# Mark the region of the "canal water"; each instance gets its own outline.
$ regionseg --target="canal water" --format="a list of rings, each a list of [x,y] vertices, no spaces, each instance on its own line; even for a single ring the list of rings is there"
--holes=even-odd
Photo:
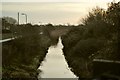
[[[44,60],[41,64],[41,66],[37,69],[41,70],[41,71],[38,76],[38,78],[78,78],[73,74],[75,73],[71,72],[70,68],[69,68],[67,63],[63,54],[63,50],[62,52],[63,47],[61,38],[59,38],[58,44],[55,46],[50,46],[48,50],[48,52]]]

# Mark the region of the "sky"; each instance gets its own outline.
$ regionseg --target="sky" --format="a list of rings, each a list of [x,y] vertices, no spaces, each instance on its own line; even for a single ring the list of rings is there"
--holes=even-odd
[[[0,12],[2,12],[2,16],[1,14],[0,17],[5,16],[9,16],[15,18],[17,21],[17,17],[18,11],[20,14],[20,20],[20,24],[24,24],[25,22],[25,16],[23,15],[21,15],[21,13],[23,13],[27,14],[28,20],[27,22],[29,23],[36,24],[43,24],[47,23],[58,24],[67,24],[65,23],[73,24],[77,24],[81,22],[82,18],[84,18],[88,13],[90,11],[97,6],[101,7],[102,8],[106,9],[108,5],[106,5],[112,1],[114,0],[17,0],[19,1],[15,0],[3,0],[1,1],[2,3],[2,8],[0,8]],[[120,1],[120,0],[116,0],[116,2]]]

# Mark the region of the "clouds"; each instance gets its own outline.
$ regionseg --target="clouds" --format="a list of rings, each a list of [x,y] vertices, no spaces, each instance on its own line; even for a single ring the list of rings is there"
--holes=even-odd
[[[88,12],[89,11],[93,8],[98,5],[99,6],[104,7],[102,8],[106,8],[107,6],[105,1],[112,1],[110,0],[93,0],[95,1],[91,0],[79,0],[82,1],[77,3],[75,2],[68,2],[70,3],[62,2],[57,3],[59,2],[20,2],[22,3],[18,2],[4,2],[3,4],[3,8],[2,13],[3,11],[3,16],[9,16],[13,17],[17,19],[17,14],[18,12],[22,13],[26,13],[28,16],[28,22],[37,23],[42,22],[44,23],[51,22],[55,24],[63,23],[67,23],[76,24],[79,20],[80,19],[84,17]],[[20,20],[21,22],[19,23],[23,23],[25,20],[24,16],[20,15]],[[102,1],[104,2],[99,2]]]
[[[90,2],[94,3],[95,2],[108,2],[109,1],[109,2],[113,0],[3,0],[1,1],[4,2],[80,2],[84,3],[85,1],[85,3]],[[119,0],[115,0],[117,1]]]
[[[45,22],[43,23],[49,22],[56,23],[54,24],[61,23],[68,23],[68,22],[73,24],[73,22],[78,22],[75,20],[77,16],[79,19],[80,15],[84,14],[84,11],[83,10],[79,10],[80,7],[76,6],[71,3],[3,3],[3,11],[2,11],[4,16],[14,16],[12,17],[17,18],[17,12],[24,13],[26,13],[28,16],[29,21],[32,22],[38,23],[39,22]],[[22,24],[24,21],[24,17],[23,19],[21,15],[20,18]],[[73,20],[75,21],[72,21]]]

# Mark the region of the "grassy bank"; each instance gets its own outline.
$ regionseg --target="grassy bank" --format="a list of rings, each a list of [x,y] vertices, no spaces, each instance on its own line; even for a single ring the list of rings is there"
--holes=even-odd
[[[50,35],[44,34],[39,34],[41,29],[40,27],[24,26],[20,26],[19,31],[23,31],[21,32],[17,32],[17,36],[18,34],[22,36],[23,37],[20,37],[14,40],[7,42],[3,43],[2,46],[2,76],[3,80],[5,79],[6,80],[13,79],[17,80],[19,79],[23,80],[24,78],[29,79],[37,80],[37,76],[38,74],[37,70],[40,65],[41,61],[43,61],[44,58],[47,52],[48,48],[51,44],[51,40],[49,36]]]
[[[66,59],[68,63],[71,68],[72,71],[80,78],[90,78],[94,77],[93,74],[93,65],[92,63],[93,59],[103,59],[112,60],[116,60],[120,61],[120,55],[118,51],[119,49],[118,44],[119,46],[119,35],[118,37],[119,32],[120,18],[119,12],[120,12],[119,2],[117,3],[110,3],[112,4],[108,7],[107,11],[105,11],[102,9],[98,7],[94,9],[90,12],[89,13],[87,17],[83,19],[83,25],[80,25],[77,27],[72,28],[66,35],[62,36],[63,43],[64,47],[63,51]],[[109,70],[109,73],[105,72],[103,73],[106,74],[111,74]],[[102,73],[101,74],[102,76]]]

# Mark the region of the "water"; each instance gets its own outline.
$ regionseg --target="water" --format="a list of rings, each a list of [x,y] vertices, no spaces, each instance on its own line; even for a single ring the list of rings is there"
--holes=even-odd
[[[61,38],[59,38],[58,44],[55,46],[50,46],[48,50],[48,52],[46,56],[44,61],[43,61],[41,65],[38,69],[39,69],[43,72],[39,73],[38,79],[39,78],[78,78],[74,75],[73,71],[72,73],[68,66],[64,56],[63,53],[62,48],[63,50],[63,44],[62,46]]]

